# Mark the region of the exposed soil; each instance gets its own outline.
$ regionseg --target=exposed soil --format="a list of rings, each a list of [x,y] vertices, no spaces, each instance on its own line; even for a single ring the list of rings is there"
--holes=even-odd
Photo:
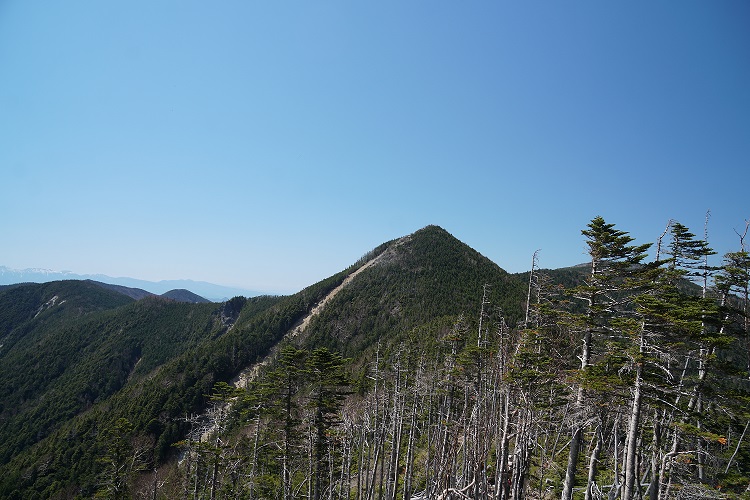
[[[381,262],[391,260],[394,256],[395,248],[402,244],[410,238],[407,236],[398,240],[385,251],[381,253],[364,264],[345,278],[341,284],[332,290],[320,301],[299,321],[285,334],[284,339],[290,339],[295,338],[303,334],[311,322],[336,295],[347,286],[363,271]],[[256,378],[261,369],[270,364],[277,354],[279,342],[264,359],[241,371],[239,375],[230,382],[234,387],[247,387],[248,383]]]

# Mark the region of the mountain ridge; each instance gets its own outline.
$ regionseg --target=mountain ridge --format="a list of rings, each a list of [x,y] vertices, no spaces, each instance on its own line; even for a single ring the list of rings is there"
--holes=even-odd
[[[197,303],[206,303],[210,301],[186,289],[174,289],[159,295],[163,297],[180,302]]]
[[[410,235],[381,244],[347,268],[290,296],[261,296],[218,304],[181,304],[151,296],[137,301],[117,293],[124,305],[94,313],[85,318],[51,316],[54,308],[33,319],[37,309],[58,295],[57,308],[64,307],[72,314],[76,305],[53,287],[94,288],[93,282],[55,282],[0,290],[0,310],[13,293],[34,293],[35,299],[26,306],[25,324],[15,322],[10,335],[35,335],[39,340],[57,331],[55,349],[46,351],[44,362],[31,342],[13,345],[0,339],[0,358],[6,374],[6,393],[13,394],[18,383],[29,387],[17,393],[18,405],[9,400],[1,417],[7,424],[0,440],[7,443],[0,447],[0,472],[6,478],[0,481],[0,495],[16,491],[45,491],[53,483],[71,485],[85,497],[96,491],[97,459],[106,447],[99,434],[113,419],[126,418],[143,437],[154,444],[153,457],[160,464],[174,455],[173,444],[183,439],[190,427],[184,416],[204,411],[216,382],[229,382],[243,370],[263,361],[290,331],[350,277],[355,276],[311,319],[306,335],[299,339],[309,345],[339,343],[354,353],[358,344],[371,345],[377,337],[395,335],[424,321],[424,314],[404,324],[407,314],[391,313],[401,307],[404,312],[432,301],[428,311],[437,311],[445,297],[460,298],[468,289],[473,297],[480,293],[482,279],[508,275],[439,227],[431,225]],[[337,329],[352,327],[363,312],[362,302],[379,303],[378,293],[395,286],[382,306],[385,310],[362,323],[373,332],[363,340],[361,328],[339,337],[325,330],[321,317],[332,318]],[[35,472],[49,455],[56,455],[60,443],[66,443],[65,459],[41,476]],[[55,366],[53,384],[45,372],[28,371],[28,359],[38,358],[42,364]],[[58,358],[56,352],[85,352],[86,363],[70,364],[74,358]],[[441,282],[441,268],[452,263],[463,270]],[[470,304],[473,299],[459,299],[448,314]],[[410,289],[411,272],[416,272],[419,289]],[[356,339],[347,348],[342,338]],[[351,302],[352,297],[363,294],[368,296]],[[67,347],[68,339],[80,339]],[[65,322],[58,324],[52,320],[56,317]],[[394,276],[407,270],[406,277]]]
[[[249,297],[261,295],[265,295],[265,293],[242,288],[215,284],[208,282],[187,279],[179,280],[162,280],[157,282],[127,277],[113,277],[102,274],[78,274],[71,271],[57,271],[39,268],[15,269],[5,266],[0,266],[0,286],[24,283],[44,283],[52,281],[71,280],[88,280],[135,289],[140,289],[158,295],[175,290],[185,289],[213,302],[222,302],[234,296],[242,296]]]
[[[401,370],[412,370],[405,383],[421,373],[435,384],[456,383],[455,390],[474,386],[458,384],[460,379],[488,366],[477,357],[480,353],[513,356],[516,339],[536,333],[525,329],[524,314],[531,281],[528,273],[510,273],[439,226],[427,226],[411,234],[381,244],[338,273],[287,296],[236,297],[223,303],[181,303],[151,294],[138,300],[90,282],[65,281],[0,288],[0,422],[0,497],[93,497],[102,485],[103,459],[111,448],[107,438],[120,421],[129,423],[132,442],[144,446],[148,476],[142,475],[142,485],[166,484],[157,496],[151,489],[146,497],[176,498],[184,491],[177,480],[185,471],[177,462],[187,443],[222,427],[211,415],[228,415],[218,403],[217,391],[233,399],[242,390],[247,407],[236,409],[246,425],[259,425],[257,398],[273,386],[288,347],[301,353],[331,352],[345,360],[351,391],[347,397],[353,412],[389,388],[383,384],[388,376],[398,390]],[[554,349],[561,369],[570,368],[575,342],[562,331],[554,333]],[[578,267],[542,271],[555,283],[581,284],[587,269]],[[468,392],[454,403],[473,404]],[[263,467],[279,463],[271,454]],[[420,397],[416,386],[404,393]],[[302,379],[311,377],[313,372],[299,372]],[[279,395],[265,403],[274,407]],[[266,422],[269,432],[278,424]],[[458,361],[461,370],[450,368]]]

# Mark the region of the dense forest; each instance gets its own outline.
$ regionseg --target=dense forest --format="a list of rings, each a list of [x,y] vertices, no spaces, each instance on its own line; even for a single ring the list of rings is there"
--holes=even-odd
[[[512,275],[434,225],[378,247],[348,269],[291,297],[236,298],[224,304],[179,304],[160,298],[134,300],[67,282],[0,290],[0,389],[3,395],[0,496],[4,498],[85,498],[388,499],[605,499],[750,498],[750,318],[748,311],[750,260],[742,234],[736,251],[716,259],[708,241],[674,220],[653,244],[636,243],[627,233],[597,216],[582,231],[590,261],[585,265],[559,270],[540,270],[535,254],[529,273]],[[326,298],[325,308],[310,314]]]

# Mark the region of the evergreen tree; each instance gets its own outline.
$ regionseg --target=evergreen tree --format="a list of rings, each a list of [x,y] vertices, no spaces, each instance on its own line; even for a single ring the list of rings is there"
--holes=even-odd
[[[95,497],[115,500],[131,498],[131,481],[138,472],[144,469],[146,451],[145,447],[134,446],[133,426],[126,418],[120,418],[109,428],[103,434],[104,441],[106,448],[106,452],[100,461],[105,467],[101,473],[101,485]]]
[[[633,239],[627,232],[616,229],[614,224],[607,223],[600,216],[593,219],[582,233],[586,238],[590,260],[590,273],[585,283],[571,290],[572,295],[583,302],[584,313],[571,316],[571,322],[581,333],[580,364],[577,387],[575,394],[571,439],[566,472],[561,496],[562,500],[571,500],[575,484],[579,455],[583,442],[585,424],[588,420],[586,385],[597,382],[591,378],[592,363],[596,364],[603,356],[606,360],[608,352],[602,345],[614,335],[615,326],[610,319],[629,306],[632,295],[635,274],[639,272],[650,244],[632,245]]]
[[[295,399],[304,377],[304,365],[307,352],[287,344],[280,352],[279,359],[279,366],[276,375],[280,390],[279,394],[282,413],[283,433],[282,480],[284,499],[292,498],[291,481],[291,464],[300,440],[298,428],[300,421],[300,408]]]
[[[329,438],[329,431],[339,420],[339,411],[348,392],[349,381],[344,370],[345,361],[340,354],[330,351],[326,348],[318,348],[311,353],[307,361],[305,374],[311,390],[308,405],[312,415],[311,424],[313,430],[311,447],[313,451],[312,462],[312,470],[313,500],[319,500],[325,487],[329,486],[327,479],[330,471],[327,456],[330,447]]]

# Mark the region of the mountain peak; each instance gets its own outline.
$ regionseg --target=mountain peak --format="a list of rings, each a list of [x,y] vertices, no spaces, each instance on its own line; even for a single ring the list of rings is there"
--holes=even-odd
[[[206,303],[210,302],[210,301],[186,289],[174,289],[161,294],[161,296],[178,302],[197,303]]]
[[[419,233],[425,231],[430,232],[428,231],[433,231],[442,232],[446,234],[450,234],[449,232],[440,226],[438,225],[430,224],[415,232],[414,234]]]
[[[418,267],[423,266],[432,267],[436,265],[447,268],[465,265],[474,266],[479,264],[493,268],[497,271],[505,272],[496,264],[454,236],[450,232],[438,225],[428,225],[413,233],[391,243],[390,251],[400,247],[400,252],[412,254],[413,258],[421,262],[413,262]]]
[[[493,285],[486,298],[509,313],[508,320],[515,320],[523,300],[523,283],[439,226],[429,225],[413,233],[380,246],[353,280],[332,299],[316,320],[310,324],[310,336],[347,354],[355,351],[383,336],[393,335],[393,330],[405,331],[438,317],[474,312],[485,284]]]

